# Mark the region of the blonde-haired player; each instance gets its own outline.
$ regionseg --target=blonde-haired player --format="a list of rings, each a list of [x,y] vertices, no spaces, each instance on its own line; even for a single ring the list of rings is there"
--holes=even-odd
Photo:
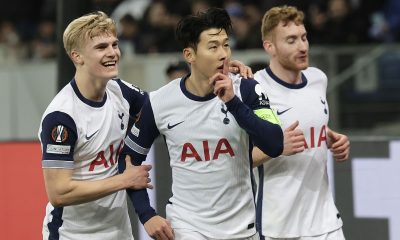
[[[120,240],[133,239],[127,208],[125,188],[134,189],[151,188],[148,171],[152,168],[148,165],[133,166],[127,161],[127,169],[123,174],[117,175],[117,161],[128,127],[140,110],[147,95],[139,89],[119,79],[115,79],[118,73],[120,54],[114,21],[102,12],[95,12],[76,19],[69,24],[64,33],[64,48],[76,67],[75,77],[54,98],[43,115],[39,131],[39,136],[42,146],[42,165],[46,190],[49,200],[43,225],[43,239],[58,239],[79,240],[99,239]]]

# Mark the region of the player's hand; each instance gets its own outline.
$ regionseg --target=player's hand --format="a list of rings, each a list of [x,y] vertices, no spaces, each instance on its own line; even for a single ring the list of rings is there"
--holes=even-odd
[[[253,78],[253,76],[252,69],[248,66],[247,66],[241,62],[237,60],[234,60],[229,62],[229,72],[237,74],[239,74],[244,78]]]
[[[233,89],[232,80],[229,78],[228,73],[228,67],[229,69],[228,61],[226,58],[224,61],[222,74],[219,72],[215,74],[210,78],[209,83],[211,85],[214,87],[214,94],[218,96],[225,103],[231,100],[234,96],[235,95]]]
[[[148,220],[144,225],[144,227],[149,236],[154,239],[159,240],[172,240],[174,239],[174,235],[173,230],[169,221],[161,217],[156,215]]]
[[[136,166],[132,165],[130,156],[127,155],[125,159],[126,167],[125,171],[123,172],[124,178],[128,188],[139,190],[138,189],[148,188],[152,189],[154,187],[150,184],[151,180],[149,177],[149,172],[153,166],[149,165],[144,165]]]
[[[348,160],[350,151],[350,142],[347,136],[339,133],[335,132],[328,128],[328,134],[327,132],[328,138],[328,146],[333,155],[334,159],[339,162],[342,162]]]
[[[282,155],[288,156],[296,154],[301,152],[305,150],[304,144],[305,138],[303,133],[302,130],[298,129],[299,121],[296,121],[289,126],[289,127],[284,130],[284,149]]]

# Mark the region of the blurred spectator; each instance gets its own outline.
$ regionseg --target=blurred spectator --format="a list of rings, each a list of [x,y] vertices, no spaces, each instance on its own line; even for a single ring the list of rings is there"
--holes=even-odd
[[[39,23],[39,25],[37,29],[37,33],[32,42],[31,47],[31,51],[32,51],[31,55],[33,59],[48,59],[55,58],[56,56],[57,47],[56,42],[56,34],[55,23],[49,20],[44,20]]]
[[[330,0],[326,1],[320,0],[314,0],[309,5],[305,19],[308,26],[308,37],[310,42],[314,44],[356,44],[369,42],[370,40],[367,33],[369,23],[365,17],[366,9],[362,8],[360,4],[356,4],[352,5],[352,0]]]
[[[116,7],[111,16],[118,24],[120,21],[120,19],[128,14],[132,16],[134,18],[138,20],[142,19],[145,11],[148,7],[151,4],[152,0],[124,0],[118,5]]]
[[[249,19],[250,19],[246,14],[245,10],[242,4],[238,1],[230,0],[232,1],[226,1],[224,7],[230,16],[232,21],[233,30],[233,34],[230,39],[232,49],[246,49],[261,48],[262,44],[261,43],[261,37],[259,25],[251,25]],[[261,19],[258,20],[261,22]]]
[[[9,21],[2,21],[4,22],[0,22],[0,62],[2,63],[6,61],[9,62],[14,62],[22,57],[24,53],[22,48],[21,47],[20,36],[19,36],[15,27],[13,23]]]
[[[324,24],[325,31],[323,32],[324,36],[323,43],[332,44],[355,44],[360,43],[366,41],[367,36],[367,32],[365,28],[361,26],[366,23],[361,22],[357,11],[354,11],[350,4],[349,4],[348,0],[329,0],[327,3],[327,19],[325,25]]]
[[[385,42],[392,42],[400,40],[400,0],[386,0],[382,10],[374,13],[371,18],[372,25],[369,32],[372,38]]]
[[[139,33],[140,35],[139,23],[134,17],[129,14],[127,14],[121,18],[120,23],[119,44],[122,54],[123,57],[127,57],[128,58],[132,56],[136,51],[137,50],[135,50],[139,43]]]
[[[191,10],[191,14],[196,14],[200,12],[203,12],[212,6],[211,5],[208,0],[194,0],[192,1]]]
[[[167,67],[165,71],[166,75],[168,79],[168,82],[173,80],[177,78],[183,77],[190,73],[190,69],[188,65],[185,61],[180,60],[180,61],[171,62]]]
[[[179,51],[179,47],[174,37],[175,27],[180,17],[170,14],[167,9],[165,5],[162,1],[154,1],[147,9],[144,15],[143,20],[141,24],[140,45],[137,49],[137,53],[151,53],[174,52]]]

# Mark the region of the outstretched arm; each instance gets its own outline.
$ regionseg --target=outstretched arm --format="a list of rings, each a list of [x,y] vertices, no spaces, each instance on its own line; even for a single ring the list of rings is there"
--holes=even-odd
[[[159,132],[155,123],[154,116],[149,98],[148,98],[143,106],[140,118],[133,126],[125,140],[125,144],[119,160],[119,168],[120,172],[126,171],[124,161],[122,161],[125,155],[131,156],[133,165],[139,166],[146,158],[151,146],[155,139],[159,134]],[[173,232],[169,222],[165,219],[159,216],[151,205],[147,191],[147,189],[136,190],[128,189],[127,192],[132,202],[136,212],[141,222],[144,226],[149,236],[156,239],[168,240],[173,238]]]
[[[298,128],[299,123],[300,122],[296,121],[284,130],[284,149],[282,155],[287,156],[289,156],[304,151],[304,140],[305,140],[303,132]],[[271,157],[267,155],[258,148],[254,147],[252,152],[253,162],[253,167],[256,167],[272,159]]]
[[[69,169],[49,168],[44,168],[43,170],[44,180],[48,197],[51,204],[56,207],[72,205],[84,203],[96,200],[118,191],[129,188],[134,189],[151,188],[153,187],[149,184],[150,180],[148,171],[151,169],[151,165],[134,166],[130,164],[130,160],[127,160],[127,170],[122,174],[101,180],[91,181],[77,181],[72,179],[73,170]]]
[[[74,157],[75,146],[78,138],[76,125],[73,119],[67,113],[56,111],[46,115],[41,124],[40,138],[42,146],[42,163],[43,173],[46,190],[50,203],[54,206],[58,207],[79,204],[89,202],[126,188],[132,188],[136,189],[148,187],[152,187],[148,183],[148,172],[151,168],[151,166],[134,167],[130,164],[127,173],[101,180],[92,181],[86,180],[78,181],[73,179]],[[54,132],[58,132],[60,137],[54,138]]]
[[[244,129],[249,134],[256,146],[257,146],[264,152],[270,156],[273,157],[279,156],[283,150],[283,133],[268,104],[266,99],[259,99],[261,92],[261,86],[259,86],[255,80],[247,80],[241,82],[242,102],[234,93],[232,81],[228,75],[228,63],[225,59],[222,73],[217,73],[210,78],[210,84],[214,86],[214,92],[225,104],[228,110],[235,118],[240,127]],[[249,97],[243,95],[245,95],[252,95]]]

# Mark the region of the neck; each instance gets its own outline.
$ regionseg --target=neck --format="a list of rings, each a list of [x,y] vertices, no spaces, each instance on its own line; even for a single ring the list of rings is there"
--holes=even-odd
[[[91,78],[82,74],[79,74],[78,71],[75,75],[75,80],[78,88],[83,97],[84,97],[89,100],[97,102],[101,102],[102,101],[105,94],[105,89],[108,81],[109,80],[105,81],[101,79],[97,79]]]
[[[187,90],[188,91],[194,95],[202,97],[206,96],[213,92],[213,88],[209,83],[209,79],[201,73],[197,72],[192,68],[191,74],[189,78],[185,81],[185,85]]]
[[[301,71],[299,70],[293,70],[285,68],[281,65],[272,61],[271,61],[269,66],[270,66],[271,71],[280,79],[285,82],[291,84],[300,84],[302,81],[301,75]]]

